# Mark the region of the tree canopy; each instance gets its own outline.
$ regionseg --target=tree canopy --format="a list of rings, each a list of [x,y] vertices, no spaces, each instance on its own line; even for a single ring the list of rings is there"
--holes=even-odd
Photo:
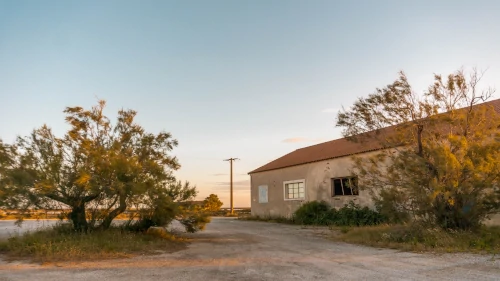
[[[220,210],[223,204],[220,200],[216,194],[211,194],[203,200],[203,208],[208,211],[212,212],[216,212]]]
[[[146,220],[153,225],[158,223],[165,224],[178,216],[183,216],[177,203],[193,199],[197,193],[196,188],[187,183],[181,184],[173,175],[173,171],[180,168],[179,160],[170,153],[178,143],[168,132],[149,133],[134,121],[137,112],[130,110],[119,110],[115,124],[104,115],[105,101],[100,101],[97,105],[87,110],[81,107],[69,107],[64,110],[70,129],[61,137],[57,137],[47,125],[34,130],[29,136],[19,137],[13,145],[0,142],[0,188],[1,204],[5,207],[27,210],[31,208],[50,209],[69,209],[68,217],[77,231],[86,231],[90,229],[107,229],[118,215],[132,209],[138,211],[142,224]],[[162,213],[165,219],[154,222],[153,218],[156,213]]]
[[[434,81],[422,95],[415,93],[405,74],[401,72],[398,79],[393,83],[372,93],[366,98],[359,98],[350,108],[342,110],[337,117],[337,126],[342,127],[344,136],[356,142],[377,142],[386,149],[380,151],[370,158],[356,156],[352,172],[360,176],[360,188],[371,191],[378,208],[387,215],[401,219],[408,215],[414,219],[447,228],[469,229],[478,227],[489,215],[500,212],[500,114],[489,101],[494,93],[494,89],[480,90],[479,85],[483,74],[474,70],[469,76],[462,70],[444,77],[435,74]]]

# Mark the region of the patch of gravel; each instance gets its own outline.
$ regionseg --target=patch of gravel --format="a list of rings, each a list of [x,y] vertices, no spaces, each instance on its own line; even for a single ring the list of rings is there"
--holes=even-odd
[[[214,218],[205,231],[193,234],[183,234],[192,240],[187,249],[168,254],[149,256],[142,256],[128,259],[40,265],[0,262],[0,280],[187,280],[191,281],[196,280],[500,280],[500,257],[495,258],[491,255],[449,254],[421,254],[374,248],[330,241],[324,238],[328,229],[314,228],[303,228],[298,226],[237,220],[232,218]],[[168,227],[174,231],[182,231],[180,225],[176,223]]]

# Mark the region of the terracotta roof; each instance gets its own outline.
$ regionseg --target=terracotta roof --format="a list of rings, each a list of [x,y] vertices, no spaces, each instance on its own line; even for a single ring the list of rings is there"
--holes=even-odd
[[[248,173],[251,174],[294,166],[341,157],[378,150],[383,148],[379,142],[371,142],[357,143],[350,141],[345,138],[342,138],[299,149],[294,151],[268,163]],[[496,111],[500,113],[500,99],[494,100],[483,104],[492,105]],[[386,128],[390,130],[390,127]]]

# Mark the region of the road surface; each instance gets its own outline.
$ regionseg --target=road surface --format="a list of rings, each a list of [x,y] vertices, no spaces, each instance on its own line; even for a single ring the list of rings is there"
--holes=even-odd
[[[193,240],[187,249],[170,254],[137,257],[129,259],[43,265],[0,262],[0,280],[190,280],[350,280],[500,280],[500,259],[495,259],[490,255],[448,254],[442,255],[409,253],[386,249],[380,249],[334,242],[325,238],[329,230],[322,228],[314,229],[288,225],[259,222],[242,221],[231,218],[214,218],[205,231],[190,235]]]

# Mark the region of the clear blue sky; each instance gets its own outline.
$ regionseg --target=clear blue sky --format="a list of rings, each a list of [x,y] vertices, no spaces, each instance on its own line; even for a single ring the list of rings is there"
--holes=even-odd
[[[446,74],[461,67],[488,69],[484,84],[494,86],[500,73],[500,1],[494,1],[323,1],[266,0],[238,1],[185,1],[46,1],[0,0],[0,138],[8,142],[13,141],[16,135],[26,135],[34,128],[46,123],[60,135],[66,131],[62,111],[65,107],[78,105],[88,107],[96,103],[97,97],[108,101],[108,114],[113,116],[119,108],[131,108],[139,111],[138,122],[150,131],[169,130],[180,143],[174,154],[178,156],[182,165],[177,177],[197,184],[200,198],[216,192],[228,206],[228,163],[221,160],[231,157],[242,158],[235,165],[235,206],[249,206],[249,171],[295,149],[341,136],[334,124],[337,109],[393,81],[399,70],[404,70],[417,90],[424,90],[431,81],[433,73]]]

